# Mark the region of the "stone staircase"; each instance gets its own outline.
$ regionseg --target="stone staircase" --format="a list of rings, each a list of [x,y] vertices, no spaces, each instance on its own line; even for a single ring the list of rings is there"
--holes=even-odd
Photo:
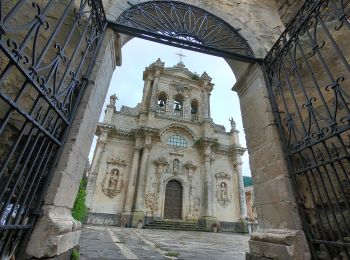
[[[154,229],[171,230],[175,230],[194,231],[205,231],[205,229],[199,226],[197,222],[191,222],[172,220],[157,220],[145,225],[144,228],[149,229]]]

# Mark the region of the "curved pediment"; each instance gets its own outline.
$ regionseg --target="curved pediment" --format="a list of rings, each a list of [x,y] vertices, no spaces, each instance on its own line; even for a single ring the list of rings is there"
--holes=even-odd
[[[172,124],[168,126],[161,130],[160,135],[161,136],[162,136],[169,132],[180,133],[185,134],[187,137],[193,139],[190,141],[194,141],[196,139],[195,136],[195,135],[191,129],[186,126],[177,124]]]

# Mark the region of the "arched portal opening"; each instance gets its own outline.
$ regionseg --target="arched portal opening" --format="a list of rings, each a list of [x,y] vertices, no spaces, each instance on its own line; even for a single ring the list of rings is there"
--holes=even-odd
[[[267,151],[261,148],[265,145],[264,141],[254,139],[263,130],[266,135],[270,137],[266,142],[276,144],[268,155],[272,158],[271,163],[268,168],[261,168],[258,161],[259,156],[259,152],[256,152],[255,156],[252,160],[253,164],[256,163],[256,175],[263,180],[269,179],[265,173],[264,177],[259,176],[259,173],[267,172],[272,168],[282,169],[281,172],[288,172],[284,169],[285,163],[281,158],[279,150],[279,146],[274,135],[273,125],[274,125],[270,112],[265,112],[271,110],[268,104],[267,95],[262,74],[258,66],[250,66],[247,71],[248,63],[259,61],[255,59],[246,47],[250,45],[238,34],[238,29],[233,29],[232,25],[227,31],[226,23],[222,23],[222,20],[216,17],[216,21],[208,12],[201,13],[199,8],[171,1],[149,1],[149,5],[150,10],[154,10],[153,14],[158,12],[160,6],[164,8],[165,12],[160,11],[161,16],[154,20],[157,22],[162,17],[171,17],[171,20],[178,16],[182,17],[185,27],[167,28],[163,30],[158,27],[154,27],[154,24],[150,23],[146,14],[147,10],[146,5],[133,8],[133,14],[139,14],[138,18],[132,20],[134,21],[141,22],[140,18],[145,15],[143,19],[148,21],[145,25],[153,27],[152,29],[146,28],[146,34],[141,28],[134,28],[133,34],[120,24],[120,26],[113,26],[113,21],[109,22],[111,27],[119,32],[127,32],[131,35],[152,40],[156,40],[161,39],[162,42],[169,45],[181,46],[182,48],[195,50],[199,52],[204,52],[220,56],[233,58],[234,62],[228,61],[237,77],[245,73],[243,80],[239,82],[240,90],[245,102],[241,103],[246,113],[246,117],[252,119],[246,121],[245,126],[250,137],[251,144],[259,144],[255,146],[251,145],[251,151]],[[77,179],[73,171],[79,168],[83,168],[83,166],[71,167],[78,162],[84,161],[86,154],[86,143],[92,138],[97,122],[98,112],[102,110],[102,105],[107,89],[107,85],[112,73],[111,69],[114,65],[115,58],[113,55],[119,56],[118,52],[121,48],[130,38],[113,33],[107,29],[105,41],[101,42],[102,50],[99,57],[95,51],[96,55],[92,55],[91,60],[88,56],[88,60],[92,61],[97,57],[95,71],[91,66],[85,66],[88,68],[87,73],[82,75],[81,79],[87,87],[84,95],[79,93],[78,97],[82,97],[82,104],[78,109],[79,102],[75,104],[77,109],[77,116],[72,123],[71,131],[67,134],[67,143],[63,138],[61,143],[65,145],[60,160],[57,164],[57,168],[52,167],[53,170],[47,175],[51,176],[54,175],[55,180],[49,188],[50,197],[45,201],[46,205],[52,206],[48,211],[44,213],[49,215],[51,208],[60,207],[64,206],[70,209],[73,204],[70,197],[66,193],[66,188],[63,184],[65,180],[75,176],[74,179]],[[284,212],[296,214],[292,204],[284,205],[285,201],[295,201],[287,195],[283,197],[284,193],[275,195],[273,201],[278,209]],[[147,158],[150,146],[153,142],[147,138],[143,143],[137,143],[137,145],[144,145],[144,152],[140,155],[138,155],[139,146],[135,146],[135,150],[129,158]],[[100,155],[106,145],[106,139],[110,133],[101,130],[100,150],[95,153],[96,159],[101,158]],[[283,227],[294,228],[298,228],[298,223],[292,219],[288,219],[283,222]],[[56,224],[60,218],[65,220],[70,219],[69,210],[68,210],[56,219],[51,221],[55,222],[51,225],[61,226]],[[272,218],[271,222],[267,222],[267,226],[278,229],[280,221]],[[96,21],[96,12],[93,12],[94,16],[91,20],[93,21],[93,26],[97,26],[101,29],[101,21]],[[57,234],[50,234],[53,238],[55,235],[60,236],[65,232],[71,233],[78,232],[74,230],[68,231],[57,230]],[[150,194],[148,203],[152,206],[154,206],[155,195]],[[264,219],[269,221],[267,216],[269,211],[267,206],[261,206],[261,208],[265,207]],[[86,40],[87,50],[91,50],[90,40],[83,37],[79,38]],[[125,162],[117,157],[114,163],[124,166]],[[265,197],[267,201],[263,201],[262,205],[271,205],[269,196]],[[249,62],[241,66],[235,66],[237,61],[242,61]],[[254,101],[259,101],[264,100],[256,104],[257,110],[254,106],[248,108],[249,104],[255,104]],[[72,79],[76,84],[77,80],[74,73],[66,73],[72,75]],[[39,230],[51,230],[49,229],[40,228],[40,221],[37,227],[34,229]],[[98,5],[99,1],[88,1],[94,6]],[[110,125],[112,117],[105,122],[105,125]],[[149,100],[154,106],[156,102],[156,98]],[[53,175],[54,171],[60,169],[60,174]],[[65,64],[79,64],[79,62],[72,61]],[[91,71],[93,71],[91,79],[85,78],[87,77]],[[216,125],[216,131],[221,131],[222,127]],[[188,170],[194,169],[192,165],[187,164]],[[73,151],[72,147],[78,147],[79,152]],[[49,123],[48,129],[53,129],[50,119]],[[51,92],[50,91],[41,93],[46,99],[46,94]],[[233,40],[232,44],[227,44],[227,39]],[[254,84],[254,94],[249,87]],[[238,170],[240,166],[240,162],[234,165]],[[76,15],[76,20],[83,16],[83,14]],[[135,110],[128,110],[126,107],[125,110],[133,114]],[[110,104],[109,108],[113,113],[113,104]],[[135,171],[138,177],[144,173]],[[92,39],[104,38],[93,35]],[[57,203],[57,201],[65,201],[64,205]],[[230,51],[226,46],[235,46]],[[74,183],[72,191],[79,185]],[[123,7],[117,10],[126,10],[125,5]],[[9,102],[11,106],[18,110],[19,109]],[[164,26],[171,26],[172,22],[168,24],[164,24]],[[52,37],[43,37],[51,41]],[[209,80],[204,74],[203,80]],[[211,124],[210,118],[205,123]],[[137,164],[134,164],[133,169],[137,169]],[[212,193],[210,184],[207,188]],[[68,92],[76,94],[69,88]],[[237,129],[232,129],[232,133],[234,134]],[[59,26],[51,26],[51,28],[59,28]],[[86,30],[89,32],[95,32],[95,30]],[[144,202],[138,199],[140,205]],[[171,16],[171,12],[178,15]],[[278,187],[285,187],[283,183]],[[205,112],[208,116],[208,107]],[[64,159],[66,163],[62,163],[62,158]],[[85,7],[82,5],[82,13]],[[178,4],[175,9],[174,3]],[[57,55],[62,56],[60,51]],[[58,158],[58,152],[57,155],[52,157]],[[66,246],[71,248],[75,245]],[[214,162],[210,160],[207,164]],[[242,22],[246,28],[248,26]],[[181,26],[181,22],[176,25]],[[204,97],[209,99],[209,95]],[[35,241],[34,236],[31,241]],[[54,62],[55,67],[58,63]],[[128,159],[127,164],[131,163]],[[45,129],[42,129],[46,135]],[[184,6],[183,9],[178,7]],[[142,12],[138,13],[137,9]],[[280,163],[277,168],[276,164]],[[40,18],[37,22],[41,22]],[[257,41],[262,39],[254,39]],[[215,46],[218,42],[219,46]],[[252,120],[255,116],[256,120]],[[38,118],[42,117],[39,114]],[[65,124],[70,124],[70,121]],[[43,247],[42,251],[46,250]],[[36,250],[32,249],[33,253]],[[85,126],[83,127],[76,127],[78,126]],[[282,178],[275,178],[276,180]],[[132,184],[134,182],[128,181]],[[144,191],[142,187],[141,192]],[[41,206],[39,202],[38,207]],[[126,21],[128,16],[125,17]],[[52,106],[50,99],[49,102]],[[155,106],[152,107],[153,111]],[[265,53],[263,51],[259,53]],[[196,195],[194,190],[194,196]],[[56,239],[50,239],[53,241]],[[257,96],[261,99],[256,98]],[[55,99],[53,102],[56,103]],[[210,32],[210,34],[205,33]]]
[[[166,188],[165,196],[164,209],[164,219],[182,219],[182,213],[183,189],[181,183],[175,180],[171,180],[167,183]]]

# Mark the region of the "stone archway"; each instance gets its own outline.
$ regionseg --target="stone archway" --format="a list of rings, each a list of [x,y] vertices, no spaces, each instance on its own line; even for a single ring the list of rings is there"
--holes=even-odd
[[[165,197],[164,204],[164,210],[163,215],[165,219],[182,219],[182,214],[183,208],[182,210],[183,200],[183,189],[181,183],[175,180],[170,180],[166,185]]]
[[[71,218],[70,211],[78,186],[78,181],[76,162],[86,160],[89,146],[92,140],[113,71],[116,65],[121,65],[121,48],[130,38],[129,36],[121,35],[108,28],[94,67],[89,87],[85,92],[79,107],[61,157],[57,165],[55,174],[45,199],[44,214],[39,220],[29,243],[28,251],[29,255],[37,257],[58,255],[68,250],[77,244],[79,236],[79,225]],[[249,152],[251,156],[250,162],[256,187],[256,197],[262,198],[257,206],[259,221],[263,228],[279,229],[287,228],[295,230],[302,230],[298,214],[295,209],[295,199],[291,189],[286,165],[275,126],[262,70],[257,64],[243,64],[236,61],[228,61],[238,81],[234,89],[238,92],[241,102],[241,110],[244,118],[243,122],[246,133]],[[264,57],[264,48],[269,49],[280,31],[275,27],[276,21],[282,26],[279,19],[278,10],[267,3],[259,4],[257,8],[269,10],[276,19],[272,22],[270,17],[262,17],[260,21],[264,24],[263,28],[276,28],[274,29],[266,29],[263,34],[253,25],[249,13],[252,9],[252,5],[248,8],[230,6],[228,1],[221,1],[228,8],[228,12],[222,12],[222,5],[217,5],[216,1],[200,2],[192,0],[187,1],[219,16],[233,26],[242,28],[242,35],[249,43],[256,57]],[[129,7],[126,2],[116,1],[104,1],[108,19],[115,20],[125,10]],[[37,238],[47,235],[53,238],[38,245]],[[274,186],[280,187],[275,194],[265,194],[266,190]],[[272,161],[269,165],[262,164],[261,157],[266,161]],[[233,19],[236,17],[243,17],[242,21]],[[251,4],[254,5],[261,2],[257,0]],[[237,162],[236,167],[240,167],[241,162]],[[275,213],[283,211],[283,216]],[[71,190],[67,193],[67,185]],[[75,184],[69,184],[72,179]],[[255,9],[254,13],[260,13]],[[271,151],[267,155],[266,150]],[[67,223],[64,227],[61,223]]]

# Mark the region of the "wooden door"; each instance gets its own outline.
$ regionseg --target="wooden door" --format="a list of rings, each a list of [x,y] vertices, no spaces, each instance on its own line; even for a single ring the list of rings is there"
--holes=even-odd
[[[182,215],[182,188],[181,184],[177,181],[173,180],[169,181],[166,187],[165,199],[164,212],[164,218],[167,219],[181,219]]]

